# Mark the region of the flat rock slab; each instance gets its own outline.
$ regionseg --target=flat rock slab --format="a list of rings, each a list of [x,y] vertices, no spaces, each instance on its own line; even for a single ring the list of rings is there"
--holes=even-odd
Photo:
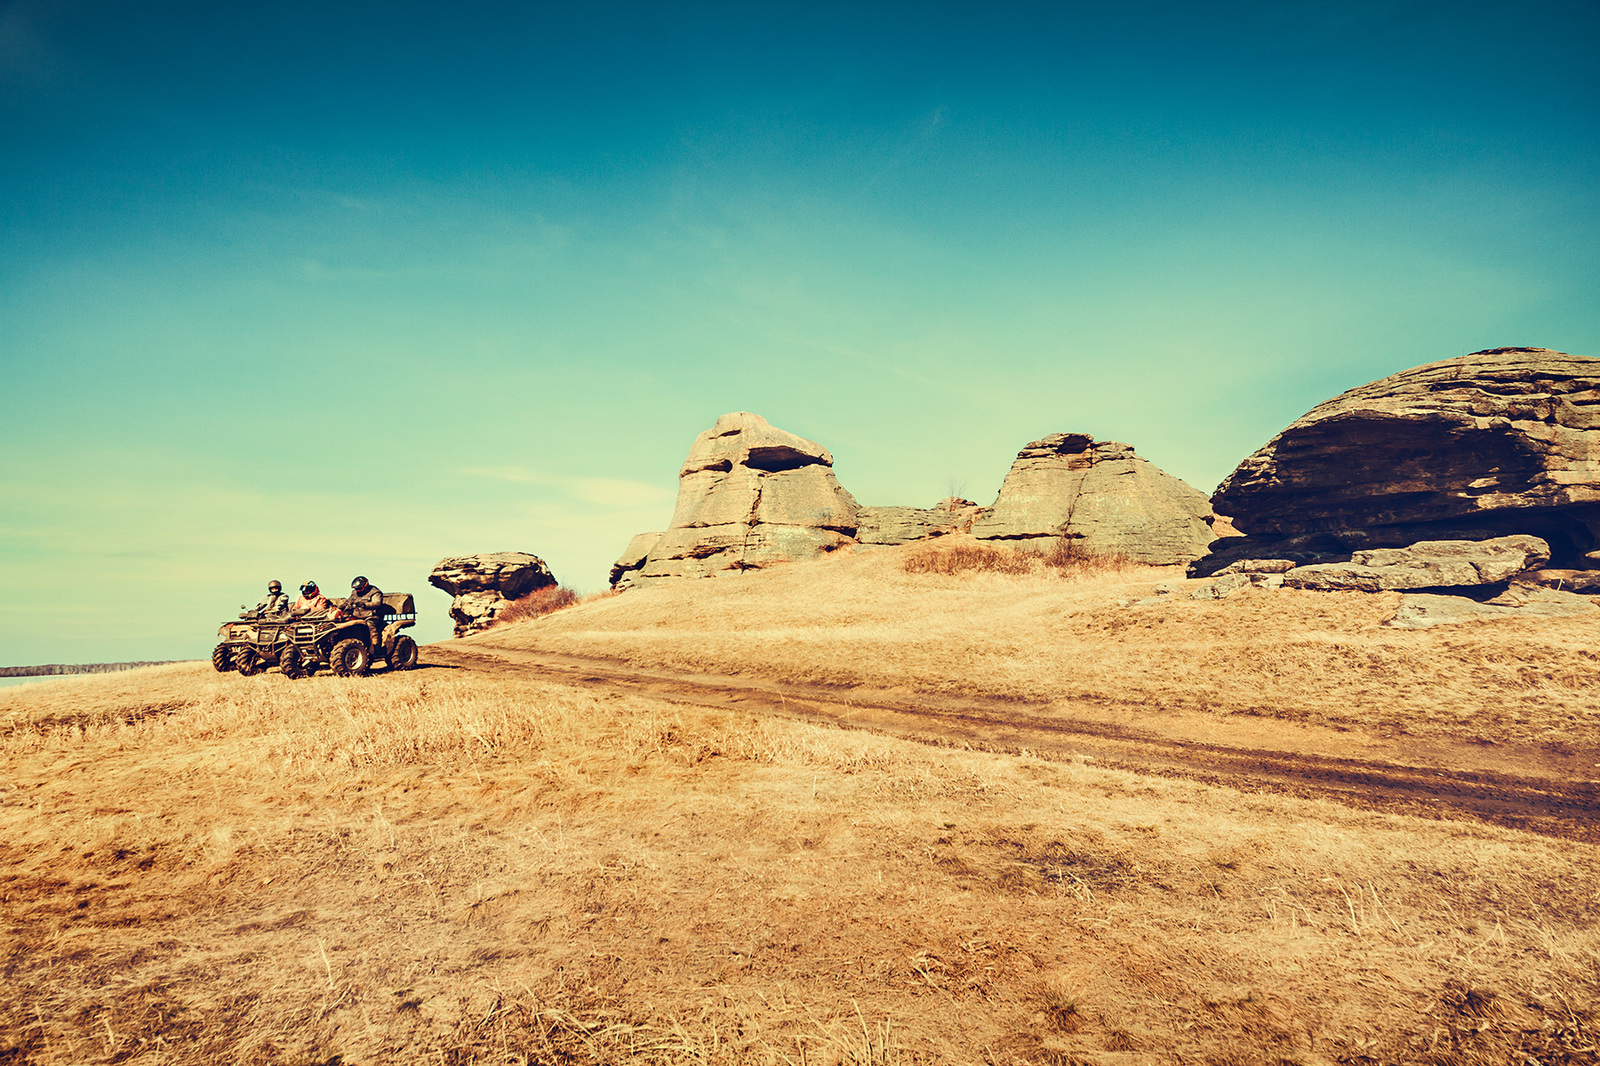
[[[1395,629],[1419,629],[1466,622],[1538,617],[1575,617],[1600,613],[1600,608],[1589,597],[1550,589],[1519,586],[1500,597],[1482,603],[1465,596],[1423,593],[1404,593],[1395,615],[1381,624]]]
[[[1308,565],[1290,569],[1282,575],[1286,587],[1331,591],[1378,591],[1494,585],[1509,581],[1514,575],[1542,566],[1549,558],[1549,546],[1537,537],[1518,535],[1478,541],[1424,541],[1402,548],[1385,548],[1354,552],[1350,562]]]

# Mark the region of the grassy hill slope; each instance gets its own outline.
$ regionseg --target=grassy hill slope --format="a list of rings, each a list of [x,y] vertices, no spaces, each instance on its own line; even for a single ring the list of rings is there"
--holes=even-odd
[[[218,676],[201,666],[169,666],[0,692],[0,1063],[915,1063],[1576,1063],[1596,1061],[1600,898],[1596,847],[1473,823],[1415,819],[1032,757],[955,750],[521,676],[435,668],[363,679]],[[1325,718],[1353,731],[1464,729],[1573,746],[1594,742],[1587,630],[1573,623],[1505,624],[1422,634],[1381,631],[1373,600],[1291,594],[1237,603],[1118,608],[1158,575],[910,576],[891,551],[736,578],[640,590],[472,639],[801,679],[1184,705],[1195,714]]]

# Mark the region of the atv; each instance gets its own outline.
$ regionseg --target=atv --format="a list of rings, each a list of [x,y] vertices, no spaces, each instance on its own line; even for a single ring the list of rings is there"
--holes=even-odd
[[[300,678],[325,668],[338,676],[360,676],[368,674],[376,661],[385,660],[390,670],[408,670],[418,665],[418,649],[414,640],[400,631],[416,624],[414,601],[410,593],[385,594],[371,617],[333,619],[264,614],[224,624],[218,630],[220,642],[212,652],[212,666],[219,672],[235,670],[248,677],[276,665],[286,677]]]

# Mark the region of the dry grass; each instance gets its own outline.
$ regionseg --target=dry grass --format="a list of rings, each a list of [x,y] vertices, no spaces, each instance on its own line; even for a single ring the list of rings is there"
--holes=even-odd
[[[540,649],[711,672],[746,672],[791,681],[1128,707],[1133,715],[1175,711],[1315,723],[1377,736],[1474,737],[1489,744],[1511,741],[1593,748],[1600,719],[1600,622],[1587,619],[1534,619],[1401,631],[1380,626],[1398,604],[1398,594],[1247,590],[1221,601],[1192,601],[1183,590],[1155,605],[1122,606],[1150,595],[1157,582],[1184,582],[1180,567],[1068,570],[1065,579],[1030,563],[1022,574],[981,567],[944,572],[942,561],[910,574],[930,554],[976,558],[1010,551],[952,535],[930,547],[913,545],[716,579],[641,588],[531,623],[471,638],[491,645]]]
[[[987,543],[968,536],[954,536],[923,543],[917,543],[901,552],[901,568],[905,573],[950,576],[977,574],[1030,575],[1057,570],[1062,576],[1077,577],[1127,571],[1134,566],[1126,555],[1096,553],[1084,549],[1077,538],[1063,536],[1052,542],[1048,551]]]
[[[551,682],[425,667],[362,679],[219,676],[204,666],[170,666],[0,690],[0,1064],[667,1063],[1407,1064],[1600,1063],[1600,857],[1593,846],[1475,824],[1425,820],[1069,763],[945,748]],[[1378,628],[1383,598],[1287,592],[1121,608],[1172,571],[906,573],[900,550],[728,578],[629,591],[472,637],[463,644],[512,644],[778,677],[934,691],[1175,702],[1204,714],[1284,714],[1367,729],[1466,730],[1594,746],[1594,624],[1558,620],[1403,633]]]
[[[964,574],[1030,574],[1038,569],[1041,561],[1037,553],[1021,552],[1005,546],[993,546],[962,536],[957,543],[920,545],[903,556],[902,569],[908,574],[935,574],[945,576]]]
[[[890,1063],[1594,1063],[1600,867],[1592,847],[1477,826],[1423,822],[1070,764],[930,748],[880,737],[594,693],[529,678],[499,681],[437,669],[359,679],[219,676],[187,665],[0,691],[0,1062],[7,1063]]]

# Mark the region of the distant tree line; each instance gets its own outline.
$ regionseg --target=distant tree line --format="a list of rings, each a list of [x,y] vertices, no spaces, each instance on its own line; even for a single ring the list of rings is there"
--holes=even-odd
[[[88,674],[114,672],[148,666],[167,665],[175,661],[144,661],[109,663],[79,664],[51,664],[11,667],[0,667],[0,677],[19,677]]]

